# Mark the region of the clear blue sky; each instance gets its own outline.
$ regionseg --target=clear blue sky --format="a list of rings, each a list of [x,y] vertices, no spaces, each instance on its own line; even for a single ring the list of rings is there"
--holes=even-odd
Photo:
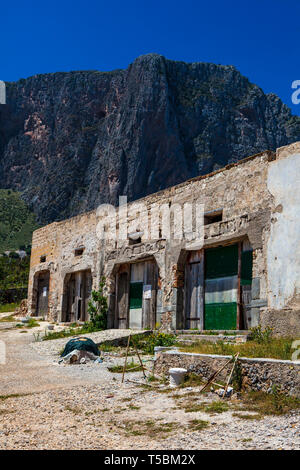
[[[0,79],[10,81],[40,73],[75,70],[109,70],[127,67],[137,56],[154,51],[174,60],[210,62],[233,65],[266,92],[275,92],[292,108],[294,113],[300,115],[300,105],[291,105],[291,82],[300,79],[300,0],[294,0],[152,0],[84,0],[53,0],[15,1],[1,2],[0,8],[1,20],[0,26],[1,54]]]

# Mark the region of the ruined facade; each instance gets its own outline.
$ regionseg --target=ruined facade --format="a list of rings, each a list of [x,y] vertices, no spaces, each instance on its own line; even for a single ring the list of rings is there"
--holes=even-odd
[[[223,330],[248,329],[256,325],[271,326],[278,335],[300,334],[300,142],[278,149],[276,153],[268,151],[248,158],[207,175],[196,178],[146,197],[127,206],[120,206],[114,232],[108,230],[113,216],[112,211],[92,211],[61,222],[55,222],[34,232],[33,236],[28,295],[30,315],[45,316],[50,320],[66,322],[88,320],[87,304],[92,289],[97,289],[101,276],[105,276],[109,306],[108,328],[153,328],[160,325],[167,329],[194,329]],[[189,204],[194,208],[189,215],[194,236],[184,230],[183,237],[177,236],[179,210]],[[202,232],[195,230],[200,216],[195,207],[200,200],[204,214]],[[170,236],[166,236],[163,225],[165,212],[169,207]],[[126,236],[120,236],[122,216],[128,221]],[[159,207],[158,218],[153,217],[153,207]],[[186,213],[182,210],[182,225]]]

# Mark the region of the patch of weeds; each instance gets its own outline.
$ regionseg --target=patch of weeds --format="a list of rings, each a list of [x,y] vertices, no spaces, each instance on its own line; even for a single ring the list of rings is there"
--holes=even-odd
[[[237,360],[235,366],[232,377],[232,381],[233,387],[235,391],[240,391],[242,390],[243,380],[242,367],[240,361]]]
[[[21,330],[23,331],[20,331],[20,333],[27,333],[29,332],[25,330]]]
[[[38,342],[42,341],[42,332],[38,331],[38,332],[34,333],[33,332],[34,342]],[[64,349],[62,349],[60,353],[60,355],[61,355]]]
[[[31,317],[28,322],[25,326],[27,327],[25,328],[32,328],[40,326],[40,324],[32,317]]]
[[[139,406],[131,405],[131,403],[128,407],[128,409],[133,410],[138,410],[142,407]]]
[[[156,387],[158,388],[151,387],[151,389],[156,391],[158,393],[163,394],[167,394],[173,391],[173,389],[168,387],[164,388],[160,388]]]
[[[216,401],[211,403],[205,402],[204,402],[199,403],[196,397],[194,400],[192,399],[187,402],[185,400],[180,403],[178,406],[184,408],[185,413],[198,412],[204,412],[213,414],[217,413],[221,413],[225,412],[229,410],[229,406],[226,402]]]
[[[202,377],[194,373],[190,373],[185,376],[183,383],[182,382],[179,386],[179,388],[193,387],[197,387],[203,385],[204,382],[203,381]]]
[[[126,426],[125,433],[136,436],[141,435],[147,435],[151,437],[163,439],[167,437],[166,434],[178,429],[179,425],[178,423],[174,422],[157,423],[152,420],[148,420],[144,421],[125,421]]]
[[[3,415],[13,413],[16,411],[12,410],[8,410],[0,409],[0,415]]]
[[[15,322],[16,320],[14,316],[13,315],[10,315],[0,318],[0,322]]]
[[[87,411],[83,414],[85,414],[85,416],[89,417],[87,416],[91,416],[95,414],[101,413],[103,411],[108,411],[108,408],[104,409],[97,409],[89,411]]]
[[[76,407],[65,406],[65,410],[71,412],[76,415],[80,414],[81,413],[81,409]]]
[[[188,403],[183,403],[184,410],[186,413],[190,413],[204,411],[205,404],[203,403],[197,404],[199,403],[190,402],[186,402]]]
[[[148,382],[156,382],[160,381],[159,378],[155,377],[157,376],[151,375],[147,377]]]
[[[70,327],[60,331],[46,332],[42,340],[44,341],[68,337],[72,336],[76,336],[89,333],[100,331],[104,330],[103,329],[95,326],[90,323],[91,322],[86,322],[83,326],[77,327]]]
[[[136,363],[132,361],[133,362],[127,363],[126,367],[125,372],[135,371],[137,372],[142,370],[142,369],[141,365]],[[108,366],[108,370],[113,373],[123,373],[123,370],[124,366],[122,365],[117,365],[109,367]]]
[[[258,326],[251,328],[250,332],[251,330],[250,338],[260,344],[269,343],[271,340],[272,333],[273,329],[270,327],[266,327],[264,330],[259,324]]]
[[[263,340],[256,335],[253,338],[245,343],[236,344],[232,343],[224,343],[222,340],[215,343],[211,343],[206,340],[200,340],[190,345],[183,345],[180,347],[180,351],[184,352],[208,354],[229,355],[233,355],[239,352],[241,357],[260,358],[271,358],[287,360],[291,358],[293,338],[274,338],[267,335],[265,340]]]
[[[253,440],[252,438],[243,438],[245,439],[241,439],[240,442],[249,442]]]
[[[133,398],[131,397],[123,397],[125,398],[121,398],[120,401],[124,402],[128,402],[133,400]]]
[[[118,346],[113,345],[108,343],[101,343],[98,347],[99,351],[105,353],[118,353],[119,356],[124,356],[125,353],[126,355],[126,348]],[[130,352],[128,352],[129,357],[131,355],[133,354]]]
[[[279,392],[277,388],[273,387],[272,393],[269,393],[253,391],[243,394],[242,399],[242,405],[244,411],[252,411],[262,415],[282,415],[286,414],[295,409],[300,409],[300,399],[296,397],[286,395],[281,392]]]
[[[199,431],[208,427],[209,426],[209,422],[207,421],[195,419],[189,421],[189,429],[190,429],[194,431]]]
[[[0,400],[5,400],[11,398],[17,398],[29,395],[32,395],[29,393],[25,393],[23,394],[12,394],[4,395],[0,395]]]
[[[164,346],[169,347],[175,345],[177,340],[175,335],[171,334],[168,334],[160,332],[153,332],[155,333],[146,336],[136,335],[132,337],[132,342],[137,348],[142,350],[146,353],[150,354],[154,354],[154,347],[159,346]]]
[[[262,416],[259,414],[251,414],[253,415],[247,414],[237,413],[233,413],[232,416],[235,417],[246,420],[258,420],[262,419]]]
[[[215,401],[204,407],[204,411],[208,413],[221,413],[225,412],[229,410],[229,405],[225,402],[219,401]]]

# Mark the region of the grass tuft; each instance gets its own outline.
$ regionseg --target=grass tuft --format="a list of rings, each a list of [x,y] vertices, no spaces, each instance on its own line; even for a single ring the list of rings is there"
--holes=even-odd
[[[241,357],[260,358],[271,358],[287,360],[291,359],[292,352],[292,347],[293,338],[270,338],[270,340],[265,342],[259,342],[251,340],[244,343],[239,344],[225,343],[221,341],[214,343],[204,340],[198,341],[190,345],[185,345],[179,348],[183,352],[197,353],[206,354],[233,355],[239,352]]]

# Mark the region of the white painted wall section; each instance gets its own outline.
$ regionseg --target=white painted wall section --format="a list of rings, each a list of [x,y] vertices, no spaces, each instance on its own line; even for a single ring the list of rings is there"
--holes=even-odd
[[[282,204],[282,212],[275,212],[272,217],[278,221],[271,223],[271,230],[267,250],[268,282],[268,299],[269,307],[276,310],[285,307],[297,294],[300,299],[300,153],[295,153],[284,158],[274,161],[269,164],[268,177],[268,188],[270,192],[274,197],[274,201],[275,207]]]

